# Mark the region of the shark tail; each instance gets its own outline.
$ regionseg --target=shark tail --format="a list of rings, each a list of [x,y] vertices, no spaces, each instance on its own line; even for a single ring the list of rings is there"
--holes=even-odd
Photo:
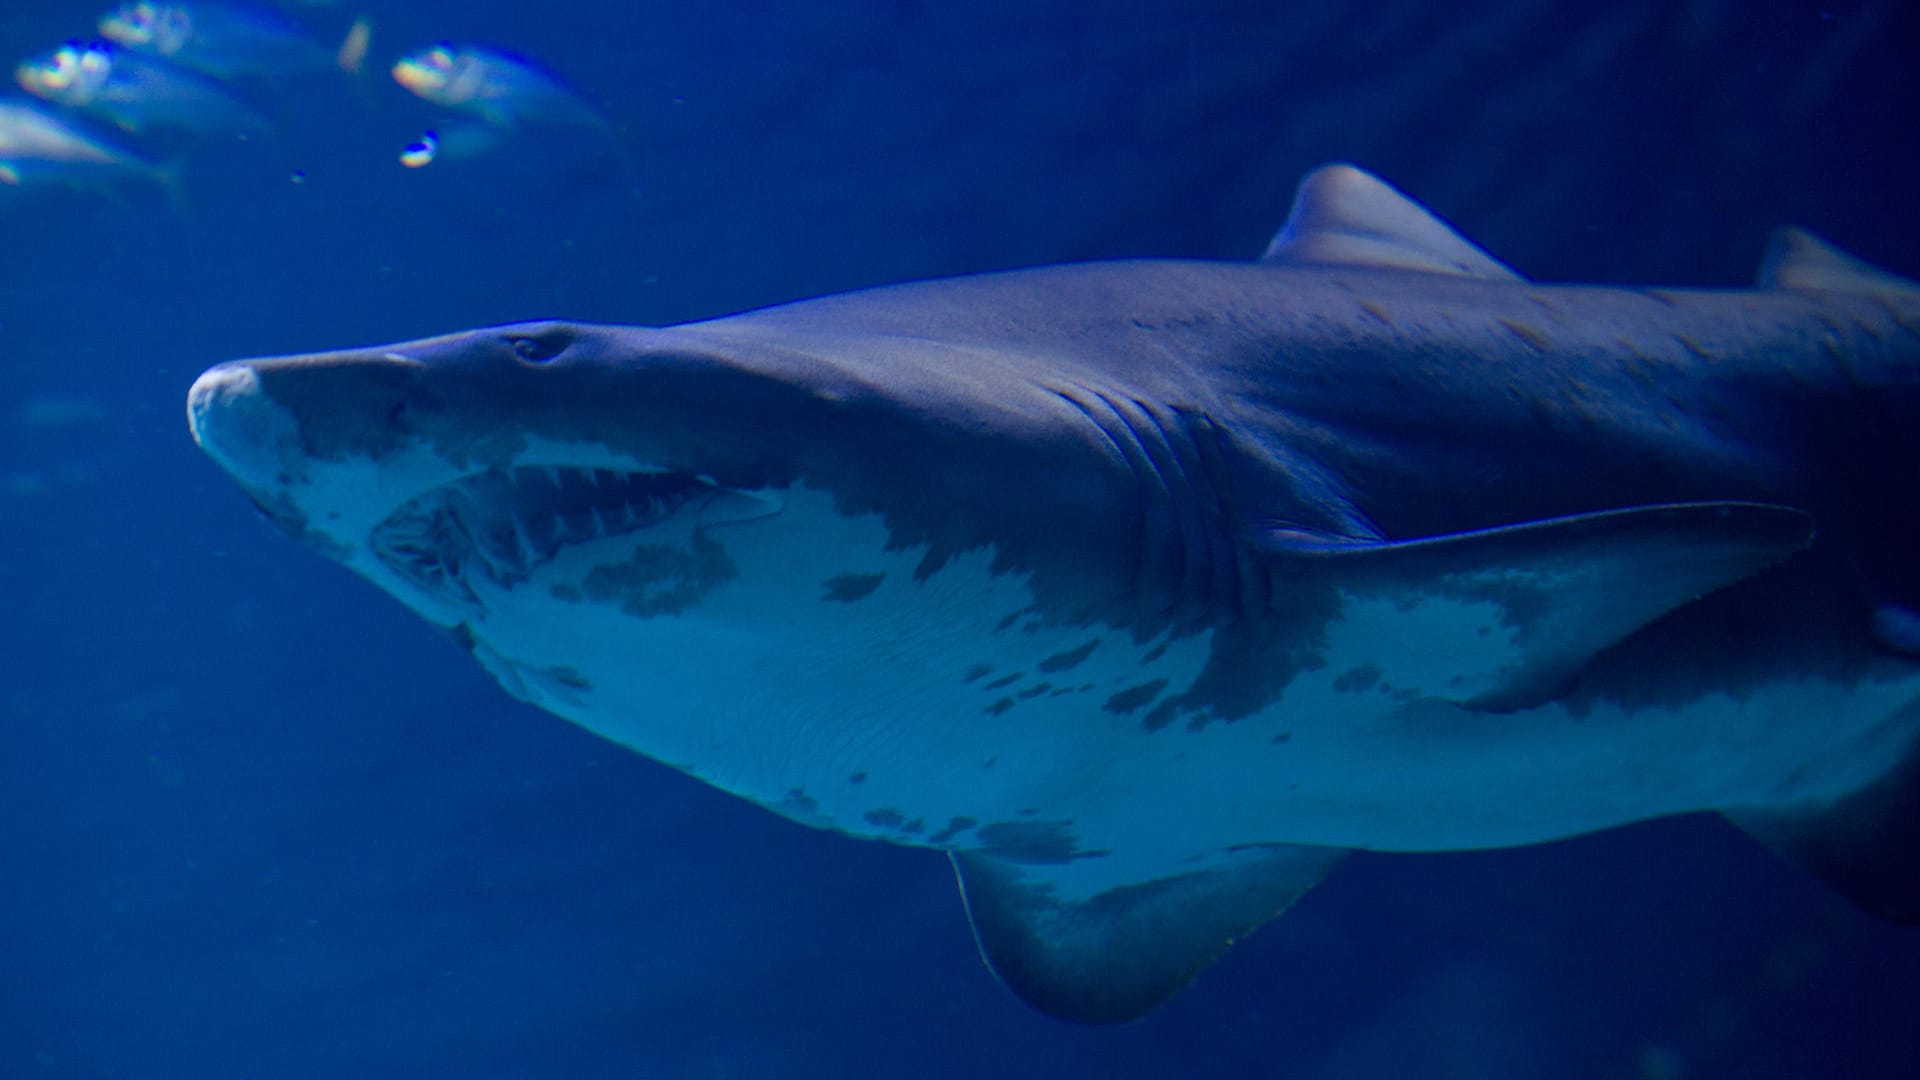
[[[1864,787],[1829,804],[1796,807],[1722,811],[1734,823],[1796,863],[1859,908],[1886,921],[1907,925],[1920,925],[1920,740],[1916,740],[1893,769]]]

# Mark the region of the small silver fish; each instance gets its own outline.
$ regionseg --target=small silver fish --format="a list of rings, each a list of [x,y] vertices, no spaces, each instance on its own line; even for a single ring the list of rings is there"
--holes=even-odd
[[[14,73],[19,86],[40,98],[81,111],[133,133],[169,132],[195,136],[271,134],[272,126],[268,119],[215,81],[156,57],[132,52],[105,42],[82,43],[75,41],[19,65]]]
[[[159,56],[217,79],[275,77],[320,70],[336,62],[329,50],[312,39],[291,18],[271,10],[213,2],[140,2],[126,3],[101,18],[98,28],[102,36],[127,48]]]
[[[0,101],[0,184],[18,190],[50,185],[93,190],[109,190],[129,180],[154,183],[174,198],[179,193],[176,174],[124,148],[117,147],[85,131],[35,101]]]
[[[391,70],[395,81],[426,101],[474,116],[500,127],[539,126],[609,130],[608,122],[600,112],[561,79],[521,57],[485,47],[444,42],[406,54]]]

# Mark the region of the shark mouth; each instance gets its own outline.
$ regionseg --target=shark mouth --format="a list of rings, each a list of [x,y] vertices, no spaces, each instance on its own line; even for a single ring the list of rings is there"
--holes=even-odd
[[[479,604],[472,582],[478,575],[505,587],[521,583],[567,547],[634,534],[666,521],[689,504],[703,503],[728,490],[703,477],[683,472],[622,472],[598,468],[538,466],[487,471],[433,490],[402,505],[371,532],[370,549],[390,570],[423,590],[449,601]]]

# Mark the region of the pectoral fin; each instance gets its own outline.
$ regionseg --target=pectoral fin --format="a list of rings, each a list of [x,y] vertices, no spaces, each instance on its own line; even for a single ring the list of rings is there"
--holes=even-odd
[[[1088,885],[1086,864],[1034,865],[966,851],[952,856],[979,948],[990,969],[1026,1003],[1057,1018],[1087,1023],[1119,1022],[1142,1016],[1188,983],[1194,975],[1244,935],[1285,910],[1346,854],[1344,849],[1275,845],[1215,853],[1193,870],[1170,864],[1165,876]]]
[[[1707,503],[1652,506],[1558,518],[1498,528],[1398,542],[1348,542],[1293,533],[1271,536],[1267,545],[1282,602],[1288,589],[1332,588],[1339,593],[1341,634],[1366,643],[1382,680],[1396,688],[1474,708],[1501,712],[1533,705],[1558,692],[1598,652],[1692,599],[1750,577],[1804,548],[1812,538],[1811,518],[1791,508],[1751,503]]]

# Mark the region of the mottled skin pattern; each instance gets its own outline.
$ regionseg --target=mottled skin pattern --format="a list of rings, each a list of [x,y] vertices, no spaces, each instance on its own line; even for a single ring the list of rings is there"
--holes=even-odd
[[[1872,876],[1880,840],[1836,850],[1819,838],[1909,814],[1880,796],[1920,731],[1920,680],[1901,614],[1920,605],[1912,559],[1920,298],[1812,252],[1760,290],[1698,291],[1526,285],[1362,175],[1358,208],[1296,205],[1296,248],[1260,264],[1148,261],[1074,265],[891,287],[664,329],[530,323],[369,350],[230,364],[203,376],[189,403],[197,437],[274,519],[449,630],[515,694],[804,823],[956,852],[982,947],[997,972],[1035,1005],[1074,1019],[1118,1020],[1150,1009],[1235,936],[1282,909],[1349,848],[1445,849],[1538,841],[1665,813],[1721,808],[1798,853],[1865,905],[1907,916],[1911,872]],[[636,491],[679,492],[607,525],[583,509],[617,473]],[[533,487],[511,514],[466,505]],[[1367,258],[1339,245],[1357,227]],[[520,537],[487,541],[478,521]]]

